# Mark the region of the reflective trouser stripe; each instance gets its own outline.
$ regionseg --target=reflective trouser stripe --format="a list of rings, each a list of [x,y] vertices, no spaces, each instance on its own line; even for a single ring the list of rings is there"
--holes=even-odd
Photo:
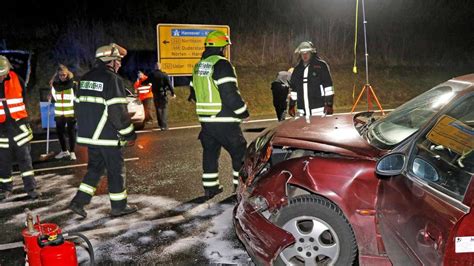
[[[9,148],[9,144],[7,143],[0,143],[0,148]]]
[[[109,193],[110,200],[113,201],[119,201],[123,200],[127,198],[127,191],[125,190],[121,193]]]
[[[93,196],[96,190],[97,189],[87,184],[83,183],[81,183],[79,187],[79,190],[92,196]]]
[[[29,176],[33,176],[34,175],[34,171],[32,170],[28,171],[26,171],[22,173],[21,174],[22,177]]]
[[[81,144],[87,144],[101,146],[115,146],[113,147],[119,146],[119,140],[112,140],[98,139],[94,139],[79,137],[77,137],[77,142]]]
[[[217,186],[219,185],[218,174],[219,173],[203,173],[202,178],[202,182],[204,187],[212,187]]]
[[[238,185],[239,172],[234,170],[233,171],[233,184]]]
[[[241,122],[242,120],[238,118],[230,117],[204,117],[200,116],[199,119],[200,122]]]
[[[133,124],[130,124],[129,126],[121,130],[119,130],[119,133],[122,135],[126,135],[130,133],[134,130],[134,128]]]
[[[18,142],[17,143],[18,146],[21,146],[26,143],[33,139],[33,135],[29,135],[28,137]]]
[[[8,183],[13,182],[13,177],[11,176],[12,177],[4,178],[0,178],[0,183]]]

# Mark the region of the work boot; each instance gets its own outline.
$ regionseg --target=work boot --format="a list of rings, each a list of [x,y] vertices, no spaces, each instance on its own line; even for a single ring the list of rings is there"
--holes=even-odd
[[[61,159],[66,157],[70,157],[70,155],[69,151],[61,151],[61,152],[57,154],[54,158],[57,159]]]
[[[68,207],[69,209],[83,218],[85,218],[87,217],[87,213],[84,209],[82,205],[76,202],[72,201],[71,202]]]
[[[136,206],[132,205],[126,205],[126,207],[122,209],[112,209],[111,212],[111,216],[116,217],[127,215],[135,212],[139,210],[138,209]]]
[[[207,199],[208,200],[212,199],[214,197],[219,194],[223,191],[223,187],[221,186],[214,186],[216,187],[205,188],[205,196]]]
[[[35,200],[39,198],[40,195],[41,197],[41,193],[38,192],[34,190],[30,191],[28,191],[27,194],[27,198],[31,200]]]
[[[7,190],[1,190],[0,193],[0,201],[1,201],[5,200],[11,196],[12,192]]]

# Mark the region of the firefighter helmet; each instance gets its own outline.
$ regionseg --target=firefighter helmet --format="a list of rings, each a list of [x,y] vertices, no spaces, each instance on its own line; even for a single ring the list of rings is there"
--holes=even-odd
[[[4,75],[8,74],[9,71],[12,67],[7,57],[0,55],[0,76],[4,76]]]
[[[224,47],[231,44],[231,42],[230,37],[221,31],[215,30],[217,31],[213,31],[208,34],[205,40],[205,47]]]
[[[100,47],[96,50],[95,57],[103,61],[104,62],[106,62],[114,60],[119,60],[125,56],[127,52],[124,48],[114,43],[110,43],[112,44],[102,46]]]
[[[295,50],[294,53],[302,53],[307,52],[316,53],[316,49],[313,44],[312,42],[308,41],[302,41]]]

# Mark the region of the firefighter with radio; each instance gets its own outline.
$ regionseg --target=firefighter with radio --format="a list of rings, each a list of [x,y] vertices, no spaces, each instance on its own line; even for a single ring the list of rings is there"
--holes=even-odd
[[[127,111],[126,93],[122,79],[116,74],[121,66],[121,59],[128,53],[124,48],[114,43],[98,48],[95,55],[96,59],[94,67],[81,78],[76,98],[75,110],[78,127],[77,143],[88,147],[88,165],[87,172],[83,179],[75,196],[68,207],[73,211],[84,218],[88,215],[84,208],[91,200],[96,190],[97,185],[106,168],[107,172],[109,196],[111,203],[111,215],[115,217],[132,213],[137,211],[136,207],[127,204],[127,194],[125,182],[125,168],[122,147],[133,145],[136,139],[136,134]]]
[[[223,189],[219,182],[218,162],[222,146],[228,151],[232,159],[234,191],[238,184],[239,171],[242,165],[247,143],[240,127],[242,120],[249,117],[247,106],[243,100],[238,89],[237,77],[233,66],[224,56],[224,52],[231,43],[229,36],[220,31],[211,31],[205,39],[205,50],[200,61],[196,64],[193,70],[193,79],[191,85],[196,106],[196,112],[201,123],[201,131],[199,136],[203,149],[203,168],[202,181],[206,198],[209,199],[220,193]]]
[[[25,94],[25,86],[23,80],[15,72],[11,70],[12,66],[6,57],[0,55],[0,201],[6,199],[11,196],[13,188],[13,183],[12,168],[13,158],[16,157],[25,190],[29,199],[37,199],[40,193],[36,191],[36,182],[32,165],[30,140],[33,138],[32,130],[28,122],[28,116],[24,100]]]

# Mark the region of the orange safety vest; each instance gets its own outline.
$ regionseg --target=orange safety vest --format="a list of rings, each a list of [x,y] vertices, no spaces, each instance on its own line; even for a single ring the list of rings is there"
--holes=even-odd
[[[4,80],[5,99],[11,116],[14,120],[16,120],[28,117],[28,116],[24,102],[23,103],[22,87],[16,73],[12,71],[9,71],[10,80]],[[6,122],[6,115],[3,103],[0,103],[0,123]]]
[[[142,101],[146,99],[154,97],[153,96],[153,95],[150,84],[146,85],[141,84],[142,82],[148,78],[145,74],[144,77],[140,79],[139,79],[134,83],[134,87],[138,92],[139,99]]]

